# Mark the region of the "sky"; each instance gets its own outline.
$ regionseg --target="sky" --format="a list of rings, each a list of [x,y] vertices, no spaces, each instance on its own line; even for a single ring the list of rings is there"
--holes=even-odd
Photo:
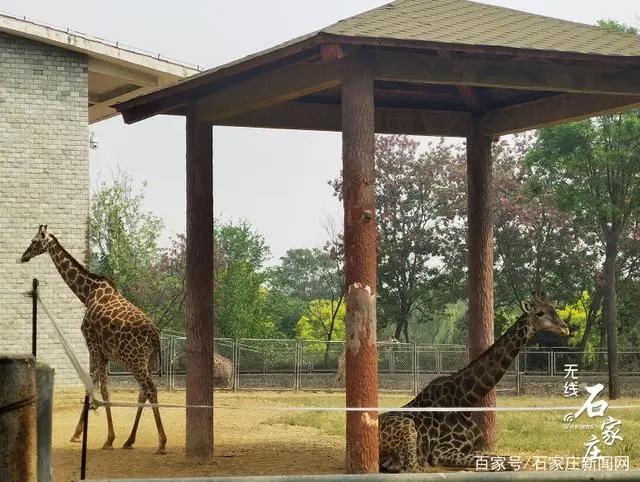
[[[377,0],[237,0],[231,1],[209,0],[153,1],[149,0],[96,2],[88,0],[0,0],[0,11],[76,30],[208,68],[230,61],[324,27],[344,18],[389,2]],[[338,133],[269,130],[215,127],[214,132],[214,211],[223,220],[246,220],[264,236],[271,249],[273,263],[290,248],[321,246],[327,237],[323,227],[329,215],[341,222],[343,211],[327,182],[338,175],[341,164],[341,139]],[[133,125],[125,125],[119,116],[91,126],[100,146],[91,152],[91,183],[94,188],[102,181],[109,181],[118,168],[126,169],[138,184],[146,180],[145,207],[164,220],[165,227],[160,243],[166,247],[171,236],[185,230],[184,118],[158,116]],[[613,19],[640,26],[640,5],[637,0],[483,0],[487,3],[590,24],[600,19]]]

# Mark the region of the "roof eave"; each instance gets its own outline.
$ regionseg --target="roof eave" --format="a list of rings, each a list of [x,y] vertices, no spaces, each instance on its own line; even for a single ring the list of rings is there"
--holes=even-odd
[[[176,113],[194,90],[205,90],[213,83],[249,72],[254,69],[263,67],[304,51],[328,44],[341,44],[355,46],[383,47],[403,49],[449,51],[463,52],[472,54],[503,55],[518,56],[522,58],[543,59],[561,61],[603,62],[621,64],[631,64],[640,65],[640,57],[591,54],[557,51],[514,48],[498,46],[460,44],[373,37],[340,35],[319,31],[304,37],[300,41],[281,47],[268,50],[264,53],[235,61],[185,79],[157,91],[116,104],[112,107],[122,114],[126,123],[134,123],[161,113]]]
[[[303,37],[298,41],[279,48],[269,49],[262,54],[246,57],[194,75],[180,80],[164,88],[126,101],[114,104],[112,107],[122,114],[125,123],[134,123],[157,114],[166,112],[183,104],[186,97],[195,90],[205,89],[213,83],[258,69],[301,53],[315,49],[324,43],[323,38],[325,34],[317,32]],[[132,113],[144,107],[146,111],[145,115],[140,115]]]

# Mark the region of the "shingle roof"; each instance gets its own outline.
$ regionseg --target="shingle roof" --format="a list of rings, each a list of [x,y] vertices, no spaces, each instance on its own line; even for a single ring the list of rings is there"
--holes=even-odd
[[[602,28],[466,0],[398,0],[338,22],[322,30],[326,33],[354,37],[373,37],[399,40],[468,45],[478,45],[587,54],[625,56],[640,56],[640,36],[631,34],[611,32]]]

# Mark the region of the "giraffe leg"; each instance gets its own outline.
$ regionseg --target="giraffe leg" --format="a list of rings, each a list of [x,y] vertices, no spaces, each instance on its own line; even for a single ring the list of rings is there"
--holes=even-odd
[[[109,402],[110,396],[107,384],[107,361],[102,359],[98,371],[99,381],[101,393],[104,402]],[[115,439],[115,433],[112,420],[111,407],[106,404],[105,409],[107,418],[108,430],[107,438],[102,448],[105,449],[112,449],[113,440]]]
[[[166,453],[166,443],[167,439],[161,419],[159,409],[156,405],[152,407],[158,432],[159,444],[156,453],[161,454]],[[158,404],[157,389],[151,377],[147,374],[146,387],[146,393],[149,400],[153,405]]]
[[[140,393],[139,401],[143,395],[153,405],[158,404],[157,390],[156,386],[148,372],[145,368],[145,372],[137,371],[138,372],[133,374],[140,385]],[[159,408],[156,406],[152,406],[152,408],[158,432],[159,444],[156,453],[161,454],[166,453],[166,437],[160,415]],[[137,426],[142,408],[143,407],[139,407],[131,434],[124,448],[130,448],[126,446],[130,440],[131,444],[135,441]]]
[[[453,447],[443,448],[437,447],[439,448],[434,449],[432,459],[434,465],[440,465],[449,467],[470,468],[475,468],[476,458],[481,454],[469,453],[464,453]]]
[[[80,443],[81,442],[80,437],[83,431],[84,409],[84,405],[81,411],[78,423],[77,422],[76,428],[73,435],[70,440],[70,442],[76,443]]]
[[[124,444],[122,449],[132,449],[136,439],[136,435],[143,408],[142,406],[139,406],[136,415],[130,436]],[[145,403],[147,399],[147,397],[143,389],[141,387],[139,394],[138,401],[139,405]]]
[[[418,446],[419,434],[414,421],[407,417],[391,415],[385,420],[381,426],[380,437],[380,471],[393,473],[408,472],[429,472],[429,466],[424,457],[418,454]]]

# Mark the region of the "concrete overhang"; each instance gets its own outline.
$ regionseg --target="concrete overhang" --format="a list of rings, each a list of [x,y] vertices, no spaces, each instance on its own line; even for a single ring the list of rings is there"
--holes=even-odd
[[[117,111],[110,106],[154,91],[174,83],[181,78],[187,77],[199,72],[198,67],[120,44],[82,33],[49,25],[24,18],[20,18],[0,12],[0,32],[88,55],[88,122],[93,123],[117,115]]]

